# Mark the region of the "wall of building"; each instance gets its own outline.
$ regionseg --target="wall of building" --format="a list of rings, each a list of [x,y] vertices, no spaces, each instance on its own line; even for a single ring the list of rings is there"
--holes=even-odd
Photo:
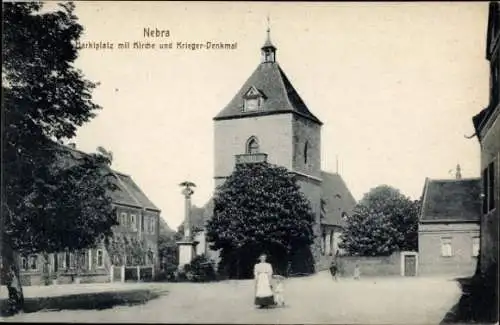
[[[496,107],[496,118],[493,114],[493,122],[491,126],[482,137],[481,146],[481,172],[493,161],[495,165],[495,195],[496,208],[484,215],[481,219],[481,271],[486,271],[489,266],[494,263],[498,263],[498,221],[500,217],[500,112],[500,108]]]
[[[300,187],[300,189],[304,194],[309,201],[312,211],[315,217],[314,231],[315,235],[314,242],[311,246],[311,251],[316,262],[316,269],[321,269],[322,260],[324,260],[324,256],[321,251],[322,241],[322,231],[320,226],[321,204],[321,184],[318,180],[310,179],[303,177],[299,176],[297,179],[297,183]]]
[[[49,254],[47,264],[43,255],[41,254],[26,256],[28,263],[28,268],[23,267],[23,261],[21,256],[19,260],[21,269],[21,278],[24,285],[41,285],[44,281],[42,274],[45,270],[50,275],[51,279],[55,277],[60,284],[73,283],[78,274],[81,283],[96,282],[108,282],[110,279],[110,270],[113,262],[110,257],[104,245],[99,245],[95,248],[81,250],[82,257],[78,267],[75,253],[64,253],[64,252]],[[144,240],[149,248],[153,251],[154,259],[155,271],[159,271],[158,249],[159,219],[159,213],[155,211],[148,211],[132,207],[118,206],[117,211],[119,224],[113,228],[113,232],[114,236],[126,236]],[[135,222],[132,224],[128,218],[128,215],[135,215]],[[155,226],[149,226],[142,220],[149,220]],[[127,216],[125,221],[121,216]],[[36,262],[32,263],[34,255]]]
[[[293,120],[293,170],[319,178],[321,177],[321,126],[306,119],[294,115]],[[305,147],[307,141],[307,162],[305,159]]]
[[[456,224],[453,223],[449,224],[419,224],[419,266],[418,271],[420,275],[445,275],[468,276],[473,275],[477,262],[477,257],[473,256],[473,237],[479,237],[480,233],[478,224],[470,223],[460,223]],[[442,238],[451,238],[452,256],[442,256]]]
[[[268,163],[276,164],[291,169],[292,165],[293,150],[292,145],[292,114],[281,114],[275,115],[225,120],[214,121],[214,177],[228,177],[232,172],[235,165],[235,155],[241,154],[245,154],[247,140],[252,136],[256,136],[258,139],[261,153],[268,153]]]
[[[397,252],[389,256],[376,257],[356,256],[338,256],[339,269],[341,276],[348,277],[353,277],[355,266],[359,265],[361,276],[401,276],[401,254]]]

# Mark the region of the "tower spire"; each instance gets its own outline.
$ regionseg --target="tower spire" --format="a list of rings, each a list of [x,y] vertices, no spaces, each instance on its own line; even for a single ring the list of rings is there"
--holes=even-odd
[[[262,57],[262,62],[265,63],[271,62],[275,62],[276,56],[276,48],[272,43],[270,37],[270,19],[268,14],[267,16],[267,27],[266,31],[267,35],[266,40],[264,44],[261,49]]]
[[[270,38],[270,18],[268,13],[267,18],[267,42],[271,43]]]

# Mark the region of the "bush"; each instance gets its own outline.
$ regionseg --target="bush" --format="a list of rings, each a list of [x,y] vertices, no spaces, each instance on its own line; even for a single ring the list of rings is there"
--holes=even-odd
[[[179,272],[177,278],[178,281],[201,282],[205,282],[212,281],[216,280],[216,273],[214,268],[213,263],[207,256],[203,255],[197,255],[191,262],[191,263],[184,266],[182,271]]]

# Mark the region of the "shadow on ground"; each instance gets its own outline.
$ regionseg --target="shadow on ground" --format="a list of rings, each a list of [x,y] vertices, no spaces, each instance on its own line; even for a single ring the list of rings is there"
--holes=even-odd
[[[441,323],[442,324],[474,323],[489,324],[495,324],[498,320],[498,293],[496,285],[488,281],[484,281],[484,278],[477,277],[461,278],[456,279],[462,290],[462,294],[459,300],[445,316]]]
[[[144,304],[149,301],[167,293],[164,291],[153,291],[145,289],[136,290],[102,292],[96,293],[87,293],[49,297],[25,298],[23,313],[31,313],[41,311],[80,310],[99,310],[111,308],[118,306],[130,306]],[[11,316],[7,311],[7,298],[0,300],[0,314],[3,316]]]

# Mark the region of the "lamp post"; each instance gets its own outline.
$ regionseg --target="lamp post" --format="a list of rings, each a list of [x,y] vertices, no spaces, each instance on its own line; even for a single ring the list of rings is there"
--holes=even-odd
[[[197,187],[193,182],[185,181],[179,185],[183,187],[182,194],[184,195],[185,203],[184,233],[183,239],[177,242],[179,249],[179,268],[181,268],[185,265],[190,263],[195,255],[195,247],[197,244],[192,237],[190,215],[191,217],[191,197],[194,193],[193,187]]]

